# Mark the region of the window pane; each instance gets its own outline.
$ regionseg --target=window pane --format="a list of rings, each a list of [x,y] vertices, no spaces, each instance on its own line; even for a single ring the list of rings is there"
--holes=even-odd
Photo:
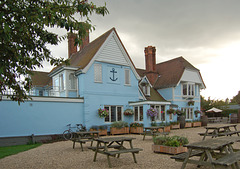
[[[117,107],[117,117],[118,117],[117,121],[121,121],[122,119],[122,107]]]
[[[183,84],[183,92],[182,90],[183,94],[183,95],[187,95],[187,85],[185,84]]]
[[[111,114],[109,110],[109,107],[107,106],[103,107],[109,111],[109,114],[106,118],[105,116],[105,122],[109,122],[110,118],[109,120],[109,115]]]
[[[165,106],[161,106],[161,120],[164,121],[165,121]]]
[[[130,83],[130,70],[129,69],[125,69],[125,84],[129,85]]]
[[[116,106],[111,106],[111,122],[117,121],[116,120]]]
[[[134,107],[134,120],[137,121],[138,121],[138,107]]]
[[[140,106],[140,121],[143,121],[143,106]]]
[[[94,64],[94,81],[97,82],[102,82],[102,65],[100,64]]]

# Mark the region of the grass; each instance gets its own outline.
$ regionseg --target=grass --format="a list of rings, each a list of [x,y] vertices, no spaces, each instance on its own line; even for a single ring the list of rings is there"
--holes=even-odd
[[[20,145],[12,146],[4,147],[0,147],[0,159],[5,157],[8,156],[16,154],[20,152],[26,151],[37,147],[43,144],[39,143],[38,143],[36,144]]]

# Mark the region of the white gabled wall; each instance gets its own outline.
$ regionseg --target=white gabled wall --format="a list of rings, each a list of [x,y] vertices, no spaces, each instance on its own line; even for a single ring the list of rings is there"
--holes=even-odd
[[[198,71],[188,70],[190,69],[185,69],[180,81],[190,82],[195,83],[202,84],[202,86],[204,86],[201,78]]]

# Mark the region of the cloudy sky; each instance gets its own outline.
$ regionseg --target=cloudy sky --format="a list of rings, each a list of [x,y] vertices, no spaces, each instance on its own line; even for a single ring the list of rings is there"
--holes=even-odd
[[[113,27],[115,27],[124,45],[137,68],[145,68],[144,47],[152,45],[156,47],[157,63],[169,60],[177,57],[182,56],[200,70],[202,76],[207,88],[200,93],[206,98],[210,96],[213,99],[230,99],[237,94],[240,89],[240,79],[239,75],[240,69],[240,9],[240,0],[96,0],[92,1],[98,5],[104,5],[105,2],[110,13],[104,17],[93,15],[91,18],[93,25],[96,25],[96,30],[91,33],[90,38],[90,42]],[[66,41],[56,46],[51,46],[53,56],[59,56],[67,58],[67,43]],[[49,71],[50,69],[47,65],[44,70]],[[66,32],[58,32],[63,35]]]

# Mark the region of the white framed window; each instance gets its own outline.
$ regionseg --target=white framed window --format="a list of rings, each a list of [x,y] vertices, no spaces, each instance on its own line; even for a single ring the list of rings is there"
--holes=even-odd
[[[136,122],[143,121],[143,106],[138,106],[134,107],[134,121]]]
[[[69,76],[69,89],[74,90],[76,90],[77,86],[77,79],[74,75],[74,73],[70,73]]]
[[[101,83],[102,83],[102,65],[100,64],[94,64],[94,82]]]
[[[125,69],[125,85],[130,85],[131,84],[130,81],[130,69]]]
[[[195,85],[193,84],[188,83],[184,83],[183,85],[182,83],[182,95],[185,97],[194,97],[195,95]]]
[[[59,82],[60,91],[63,90],[64,90],[64,76],[65,75],[61,74],[59,76],[60,81]]]
[[[146,96],[150,96],[150,88],[149,84],[144,84],[146,85],[142,86],[143,92]]]
[[[156,118],[154,119],[157,121],[165,121],[166,120],[166,116],[165,105],[151,105],[151,107],[156,109],[158,112],[158,114]]]
[[[109,111],[109,115],[106,117],[105,118],[105,122],[109,122],[122,121],[123,111],[123,107],[121,106],[104,106],[104,109],[107,109]]]
[[[183,108],[181,109],[185,114],[186,120],[193,120],[193,108]]]

